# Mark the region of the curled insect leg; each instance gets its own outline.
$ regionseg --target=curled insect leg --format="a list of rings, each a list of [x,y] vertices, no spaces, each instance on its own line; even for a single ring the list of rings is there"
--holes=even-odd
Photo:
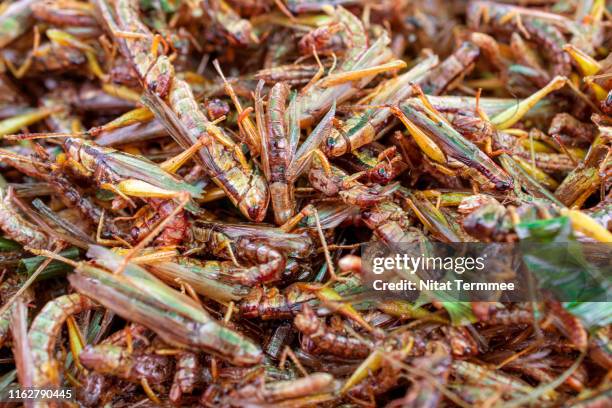
[[[568,113],[559,113],[552,119],[548,132],[550,136],[558,135],[564,143],[570,146],[586,146],[591,144],[594,140],[597,134],[597,129],[595,125],[588,123],[582,122],[572,116]]]
[[[589,341],[589,355],[592,360],[600,366],[609,370],[612,369],[612,357],[609,350],[610,328],[608,327],[603,327],[596,330]]]
[[[77,399],[84,405],[88,407],[96,407],[113,398],[115,393],[114,388],[118,386],[116,379],[101,373],[94,371],[87,371],[83,370],[77,379],[81,386],[77,390]],[[110,335],[103,340],[101,344],[109,344],[130,349],[145,347],[149,345],[149,337],[151,337],[151,332],[143,326],[139,325],[130,325]]]
[[[515,59],[523,65],[528,67],[534,72],[526,77],[538,87],[544,87],[551,79],[550,75],[541,65],[533,49],[529,47],[529,46],[520,34],[516,32],[514,32],[511,37],[511,50]]]
[[[40,228],[27,220],[18,212],[16,207],[13,202],[11,192],[4,189],[0,189],[0,226],[5,236],[31,248],[40,249],[49,249],[55,246],[55,238],[50,236]]]
[[[335,379],[331,374],[325,373],[314,373],[304,377],[294,380],[255,384],[250,384],[238,389],[229,396],[234,403],[267,403],[281,402],[291,403],[293,399],[298,405],[301,398],[306,398],[306,403],[311,398],[319,394],[328,393],[334,390],[335,386]]]
[[[267,288],[258,286],[252,289],[250,293],[242,299],[238,306],[241,316],[248,318],[261,318],[262,320],[279,319],[287,319],[291,318],[299,311],[303,304],[309,302],[316,301],[316,295],[311,291],[303,290],[300,283],[296,283],[289,286],[281,291],[275,287]]]
[[[303,334],[302,344],[308,351],[320,352],[350,359],[358,359],[367,357],[370,353],[372,345],[369,342],[337,333],[320,320],[310,306],[304,305],[301,312],[294,318],[294,324],[299,331]]]
[[[145,353],[141,354],[131,353],[126,348],[111,344],[101,344],[96,346],[86,346],[80,354],[78,358],[85,368],[107,375],[112,375],[131,382],[139,383],[144,377],[150,385],[160,384],[171,378],[173,370],[173,359],[169,356],[159,355],[152,353]]]
[[[84,311],[93,307],[94,302],[84,295],[76,294],[65,295],[48,302],[45,306],[33,321],[28,334],[34,364],[36,368],[34,373],[33,386],[43,387],[46,386],[59,386],[61,382],[59,367],[59,363],[54,359],[54,350],[61,329],[63,324],[69,316]]]
[[[413,383],[411,387],[404,397],[391,403],[389,407],[394,407],[399,406],[408,408],[427,407],[431,407],[438,406],[442,398],[441,388],[446,385],[450,372],[450,365],[452,360],[445,345],[440,342],[431,342],[427,347],[426,355],[422,357],[418,357],[412,362],[410,370],[414,373],[411,379]]]
[[[137,255],[143,248],[169,225],[173,222],[176,216],[183,213],[183,209],[190,202],[190,195],[185,192],[177,193],[177,197],[181,199],[180,203],[171,210],[164,219],[163,219],[151,230],[147,236],[143,239],[133,248],[125,256],[122,263],[115,273],[120,273],[127,265],[130,259]],[[187,227],[182,227],[183,223],[181,219],[177,225],[182,226],[178,231],[184,231]],[[168,232],[173,233],[173,229]]]
[[[251,286],[255,284],[278,280],[286,265],[286,256],[275,249],[264,244],[244,237],[237,242],[237,256],[250,262],[255,264],[255,266],[245,268],[245,267],[232,268],[230,273],[232,278],[244,285]]]
[[[380,352],[376,351],[372,353],[378,361],[371,359],[364,360],[364,362],[370,360],[371,367],[371,371],[365,374],[362,379],[349,389],[347,393],[348,397],[357,402],[374,402],[377,395],[383,394],[395,386],[396,386],[400,378],[401,368],[395,363],[390,361],[391,355],[385,356]]]
[[[185,351],[180,354],[177,361],[175,374],[169,394],[169,399],[176,405],[180,404],[183,394],[190,394],[199,384],[202,372],[202,369],[198,354],[196,353]]]
[[[245,142],[249,147],[252,156],[254,157],[258,155],[262,152],[261,141],[257,133],[255,126],[248,115],[248,109],[243,109],[237,96],[232,86],[225,76],[219,64],[218,60],[214,60],[213,65],[223,80],[224,86],[226,93],[231,99],[239,115],[238,124]],[[217,113],[210,115],[212,113],[210,108],[208,108],[209,116],[214,120],[222,116]],[[229,111],[229,106],[227,110]]]
[[[90,199],[84,197],[80,190],[75,187],[64,175],[54,171],[48,181],[60,195],[60,199],[69,207],[77,208],[82,215],[92,222],[96,224],[100,227],[100,237],[107,236],[122,238],[125,234],[115,226],[114,222],[104,223],[103,211]]]
[[[174,201],[158,199],[149,199],[148,202],[150,209],[137,219],[131,231],[131,235],[135,242],[139,242],[146,237],[159,221],[167,218],[176,209],[177,205]],[[182,243],[187,234],[190,223],[187,215],[185,211],[180,211],[172,219],[155,239],[155,243],[160,246],[173,246]]]

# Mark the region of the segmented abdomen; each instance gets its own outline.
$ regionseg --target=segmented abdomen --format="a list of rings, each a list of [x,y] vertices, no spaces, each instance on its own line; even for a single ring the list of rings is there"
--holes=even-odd
[[[59,386],[61,381],[59,375],[59,366],[53,355],[58,335],[64,323],[68,317],[94,307],[94,302],[87,297],[80,294],[74,293],[75,294],[66,295],[59,297],[47,303],[33,321],[28,333],[28,337],[35,369],[34,373],[33,386],[39,387],[48,386]]]

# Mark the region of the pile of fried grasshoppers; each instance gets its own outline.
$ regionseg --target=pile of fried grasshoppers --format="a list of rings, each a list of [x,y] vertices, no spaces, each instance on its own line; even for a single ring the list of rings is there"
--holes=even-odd
[[[607,302],[563,302],[550,296],[539,302],[427,302],[351,296],[363,287],[364,269],[360,248],[367,243],[511,243],[540,241],[612,244],[612,5],[604,0],[96,0],[4,0],[0,6],[0,395],[10,388],[74,389],[71,400],[24,401],[24,406],[386,407],[602,407],[612,405],[612,311]]]

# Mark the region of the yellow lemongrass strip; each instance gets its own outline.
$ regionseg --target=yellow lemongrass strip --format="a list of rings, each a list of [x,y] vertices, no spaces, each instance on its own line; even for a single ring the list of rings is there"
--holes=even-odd
[[[91,46],[85,43],[74,36],[62,30],[56,29],[46,29],[46,34],[49,39],[55,43],[59,45],[73,47],[80,50],[84,51],[93,52],[94,50]]]
[[[25,127],[33,124],[41,120],[58,111],[60,109],[56,108],[40,108],[5,119],[0,122],[0,136],[15,133]]]
[[[539,182],[546,187],[552,190],[556,189],[558,187],[559,183],[543,171],[537,167],[521,158],[517,156],[512,156],[517,163],[522,168]]]
[[[102,89],[107,93],[122,99],[134,102],[140,102],[140,94],[132,89],[124,86],[120,86],[109,84],[103,84]]]
[[[569,218],[574,229],[589,237],[601,242],[608,243],[612,243],[612,233],[598,223],[591,217],[580,210],[566,209],[562,209],[561,213]]]
[[[597,74],[601,70],[601,66],[598,61],[597,61],[584,52],[573,45],[567,43],[563,48],[574,60],[577,64],[583,76],[588,76]]]
[[[588,85],[594,93],[595,97],[598,101],[602,101],[607,98],[608,92],[602,87],[598,84],[594,82],[589,82]]]
[[[373,67],[330,75],[321,81],[320,86],[327,87],[336,85],[352,81],[354,81],[383,72],[389,71],[395,69],[405,68],[407,65],[403,60],[395,60],[384,64]]]
[[[128,179],[117,184],[116,189],[120,192],[128,196],[136,197],[159,198],[174,198],[178,195],[176,192],[163,189],[143,181],[134,179]]]
[[[160,262],[169,261],[173,260],[181,254],[175,249],[162,249],[155,252],[134,257],[132,260],[133,263],[138,264],[154,264]]]
[[[131,39],[148,39],[150,38],[146,34],[134,32],[120,31],[114,31],[113,35],[120,38]]]
[[[214,201],[221,199],[227,196],[224,191],[224,190],[218,187],[212,187],[209,189],[207,189],[204,193],[202,198],[198,200],[198,202],[203,203]]]
[[[147,108],[137,108],[127,112],[119,117],[106,124],[100,127],[105,130],[110,130],[118,128],[127,126],[134,123],[145,122],[151,120],[154,116],[152,112]]]
[[[69,316],[66,322],[67,323],[69,338],[69,343],[70,349],[72,353],[75,364],[79,370],[82,370],[83,368],[78,357],[80,353],[83,349],[85,345],[85,342],[82,334],[73,316]]]
[[[91,71],[96,77],[102,81],[105,81],[107,78],[106,74],[105,74],[100,65],[96,57],[95,52],[91,51],[86,51],[85,54],[88,62],[88,66]]]
[[[372,373],[377,371],[380,367],[382,363],[383,357],[383,353],[381,350],[375,349],[370,354],[360,365],[353,373],[349,379],[345,383],[340,391],[340,395],[345,393],[354,386],[359,383],[368,376]]]
[[[422,130],[412,122],[408,118],[400,109],[393,109],[396,115],[408,130],[423,153],[436,162],[444,164],[446,163],[446,158],[444,154],[437,144]]]
[[[600,23],[603,17],[604,12],[606,7],[606,3],[605,5],[606,0],[594,0],[592,8],[589,14],[590,20],[591,18],[591,23]]]
[[[526,113],[542,99],[550,93],[563,87],[568,81],[567,77],[560,76],[556,76],[544,87],[527,98],[518,103],[518,105],[510,107],[492,118],[491,122],[495,125],[498,130],[503,130],[510,127],[523,118]]]
[[[521,141],[521,145],[526,149],[533,149],[534,152],[541,153],[555,153],[556,151],[555,149],[544,143],[540,141],[531,139],[524,139],[522,140]]]

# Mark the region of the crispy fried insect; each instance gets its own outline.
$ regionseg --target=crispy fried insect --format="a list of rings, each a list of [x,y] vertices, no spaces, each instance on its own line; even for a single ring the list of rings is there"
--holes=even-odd
[[[307,64],[291,64],[289,65],[285,65],[262,69],[255,74],[256,79],[265,81],[266,84],[271,85],[281,82],[291,86],[306,85],[317,72],[319,68],[317,65]]]
[[[36,2],[31,6],[32,14],[37,20],[60,26],[87,27],[94,27],[98,25],[91,8],[81,4],[76,3],[63,2],[60,0],[44,0]]]
[[[156,43],[150,30],[139,19],[137,2],[132,0],[123,0],[116,2],[114,11],[118,17],[115,21],[112,8],[103,0],[99,0],[96,4],[101,11],[109,30],[120,44],[123,55],[129,59],[138,73],[143,86],[147,91],[144,101],[180,145],[186,149],[195,144],[203,137],[206,142],[199,149],[196,156],[211,179],[223,189],[227,195],[240,209],[246,217],[254,221],[261,221],[265,215],[268,203],[268,191],[265,182],[251,164],[247,162],[241,150],[221,129],[209,121],[199,107],[189,85],[183,79],[175,78],[173,65],[165,55],[157,55]],[[134,38],[125,38],[121,36],[126,32],[133,33]],[[152,48],[155,52],[149,53]]]
[[[35,225],[26,220],[20,215],[12,201],[11,193],[4,189],[0,189],[0,227],[7,237],[35,249],[50,249],[54,247],[56,243],[55,238],[50,236]]]
[[[470,42],[464,42],[453,54],[441,63],[428,74],[426,79],[422,82],[421,87],[425,93],[434,95],[443,93],[458,77],[465,75],[471,70],[476,60],[480,54],[479,48]]]
[[[102,374],[116,376],[122,379],[132,382],[140,383],[144,377],[150,385],[156,385],[164,382],[172,377],[173,361],[172,357],[146,353],[142,354],[137,354],[131,353],[122,347],[111,344],[102,344],[95,346],[88,345],[84,348],[79,355],[79,361],[88,369],[94,370]]]
[[[202,369],[198,354],[190,352],[184,352],[180,354],[176,363],[176,370],[171,388],[169,394],[169,399],[175,404],[180,404],[183,394],[190,394],[195,388],[199,384],[202,373]]]
[[[597,129],[595,125],[581,122],[566,112],[555,115],[549,127],[548,133],[552,136],[556,135],[562,140],[564,144],[571,146],[582,146],[589,145],[592,143],[596,136]]]
[[[329,111],[298,149],[298,145],[300,132],[297,117],[296,102],[294,97],[288,113],[285,109],[285,103],[290,89],[283,83],[278,83],[271,89],[268,100],[268,108],[265,121],[263,117],[263,110],[259,96],[262,85],[261,81],[257,89],[256,111],[258,128],[262,138],[262,167],[267,179],[270,184],[271,200],[276,223],[281,225],[288,221],[295,213],[294,183],[310,162],[312,154],[318,151],[318,147],[331,131],[331,125],[335,112],[335,104],[333,104]]]
[[[101,400],[103,401],[112,396],[114,386],[113,379],[98,372],[83,372],[80,373],[78,380],[84,386],[77,390],[78,399],[86,406],[94,407],[99,405]],[[129,341],[131,344],[132,348],[146,347],[149,343],[148,337],[151,332],[143,326],[139,325],[131,325],[112,334],[103,340],[101,344],[109,344],[121,347],[125,347]]]
[[[507,33],[522,32],[524,36],[538,45],[551,62],[553,75],[567,76],[571,72],[570,56],[562,50],[566,42],[558,28],[545,19],[549,16],[529,12],[529,9],[485,1],[471,1],[468,7],[468,21],[472,28],[480,28],[481,19],[486,16],[485,25],[489,26],[494,30],[499,30]]]
[[[370,353],[372,345],[368,342],[336,333],[333,329],[329,327],[317,317],[315,313],[308,304],[303,304],[301,312],[294,318],[294,324],[299,331],[303,334],[302,344],[309,352],[318,352],[335,355],[341,357],[352,359],[364,358]],[[310,346],[309,342],[313,343]]]
[[[280,381],[257,385],[248,385],[239,389],[231,396],[232,400],[242,403],[258,403],[291,402],[293,399],[297,405],[300,397],[310,397],[314,395],[332,391],[334,387],[334,377],[327,373],[314,373],[299,379],[287,381]]]
[[[206,313],[202,307],[190,298],[173,290],[142,268],[133,264],[127,264],[123,272],[120,276],[82,262],[75,267],[77,272],[69,277],[71,284],[80,291],[94,298],[108,308],[136,322],[147,326],[167,342],[192,349],[204,349],[239,365],[249,365],[258,363],[262,357],[260,348],[243,336],[219,323]],[[88,252],[96,258],[96,263],[112,270],[117,270],[125,260],[100,246],[92,246]],[[152,294],[149,290],[162,296],[156,301],[152,301]]]
[[[149,205],[152,212],[143,215],[142,219],[137,220],[131,230],[131,235],[134,242],[140,242],[157,225],[159,221],[165,219],[176,209],[177,205],[174,201],[163,200],[159,199],[149,199]],[[182,211],[173,218],[160,235],[156,238],[155,242],[162,246],[175,246],[181,244],[188,234],[188,231],[191,224],[186,213]]]
[[[270,288],[258,287],[253,288],[249,294],[243,298],[239,305],[241,315],[248,318],[260,318],[264,320],[275,319],[285,319],[292,318],[301,308],[304,303],[316,300],[316,295],[311,291],[306,291],[300,288],[300,284],[293,284],[281,291],[275,287]]]
[[[94,307],[94,302],[82,294],[73,294],[59,297],[47,303],[34,320],[28,332],[28,339],[35,369],[33,380],[34,385],[40,387],[45,387],[53,386],[57,387],[61,384],[60,365],[58,361],[54,358],[55,347],[63,324],[69,316],[79,313]]]
[[[314,188],[322,192],[328,196],[339,196],[346,204],[355,205],[361,208],[368,208],[388,199],[398,189],[398,184],[394,183],[386,186],[381,186],[377,184],[365,185],[356,180],[356,176],[350,176],[340,169],[327,163],[324,164],[316,161],[309,173],[309,179]]]
[[[432,342],[427,348],[426,356],[415,359],[414,366],[417,370],[413,383],[410,389],[403,398],[391,402],[390,407],[402,406],[403,407],[420,407],[425,408],[438,406],[442,398],[442,394],[439,387],[433,384],[432,379],[436,381],[438,385],[443,385],[447,383],[450,372],[451,359],[447,349],[441,342]]]
[[[312,252],[312,241],[308,235],[302,234],[286,233],[279,229],[269,227],[244,224],[223,224],[211,222],[197,221],[191,230],[195,248],[191,251],[199,251],[203,249],[213,254],[236,262],[240,259],[255,266],[249,268],[237,266],[232,273],[238,281],[250,286],[256,283],[276,280],[280,278],[287,264],[287,257],[304,258]]]

